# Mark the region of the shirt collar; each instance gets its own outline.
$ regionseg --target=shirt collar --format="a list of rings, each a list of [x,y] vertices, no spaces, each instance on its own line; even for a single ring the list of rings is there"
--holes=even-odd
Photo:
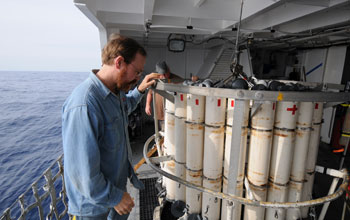
[[[95,74],[91,72],[89,76],[90,78],[93,82],[101,96],[105,99],[110,93],[112,93],[101,81]]]

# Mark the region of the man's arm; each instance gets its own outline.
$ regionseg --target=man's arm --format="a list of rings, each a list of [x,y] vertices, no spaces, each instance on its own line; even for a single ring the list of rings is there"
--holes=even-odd
[[[147,95],[146,102],[145,111],[147,115],[151,115],[152,114],[152,110],[151,105],[153,97],[153,93],[152,90],[149,90]]]
[[[134,110],[141,99],[143,95],[150,86],[155,84],[156,83],[155,79],[158,79],[160,76],[161,75],[156,73],[152,73],[145,76],[145,77],[138,87],[133,90],[126,95],[126,97],[128,113],[129,114]]]

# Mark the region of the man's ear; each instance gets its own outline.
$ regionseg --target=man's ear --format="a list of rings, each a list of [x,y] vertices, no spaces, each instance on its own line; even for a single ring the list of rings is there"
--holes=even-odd
[[[117,69],[121,69],[123,64],[124,58],[121,56],[119,56],[115,58],[114,63],[114,64]]]

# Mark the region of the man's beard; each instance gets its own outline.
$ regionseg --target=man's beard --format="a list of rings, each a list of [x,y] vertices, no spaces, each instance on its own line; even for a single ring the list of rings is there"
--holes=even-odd
[[[125,84],[121,86],[120,90],[125,91],[123,92],[127,92],[134,87],[135,84],[136,86],[137,80],[135,79],[129,82],[130,83],[125,83]]]

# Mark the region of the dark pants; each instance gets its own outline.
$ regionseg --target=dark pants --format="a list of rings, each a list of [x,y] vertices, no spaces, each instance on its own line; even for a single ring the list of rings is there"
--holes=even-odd
[[[120,216],[114,209],[112,209],[107,213],[102,215],[96,216],[70,216],[70,220],[127,220],[129,215],[130,214]]]

